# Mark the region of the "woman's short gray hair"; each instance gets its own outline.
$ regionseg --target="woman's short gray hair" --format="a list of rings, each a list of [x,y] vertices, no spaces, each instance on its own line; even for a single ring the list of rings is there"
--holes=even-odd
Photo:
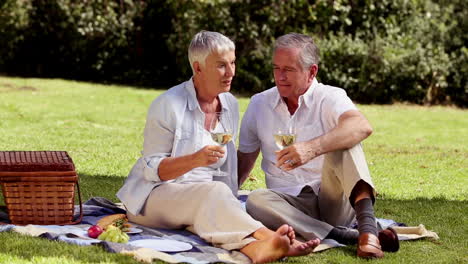
[[[315,44],[311,37],[303,34],[295,33],[290,33],[280,37],[276,40],[274,48],[274,52],[279,49],[286,48],[296,48],[300,49],[299,57],[299,61],[303,69],[304,70],[308,69],[314,64],[318,65],[319,61],[319,48]]]
[[[217,52],[219,53],[227,51],[235,50],[235,46],[234,42],[227,37],[217,32],[205,31],[201,31],[193,37],[188,50],[188,56],[191,68],[195,75],[195,71],[193,67],[193,62],[197,61],[204,66],[205,64],[206,57],[213,52]]]

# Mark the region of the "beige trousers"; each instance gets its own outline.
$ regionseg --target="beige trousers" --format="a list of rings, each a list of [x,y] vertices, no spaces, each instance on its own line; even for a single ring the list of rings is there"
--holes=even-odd
[[[184,184],[172,183],[160,185],[153,190],[147,200],[143,209],[139,215],[127,213],[129,221],[142,225],[156,228],[177,229],[186,228],[200,237],[216,246],[229,250],[239,249],[256,240],[250,235],[260,228],[264,227],[261,223],[255,220],[244,211],[239,201],[233,196],[232,192],[227,185],[221,182],[203,182],[199,183]]]
[[[251,193],[247,201],[247,209],[248,213],[261,222],[267,227],[271,229],[275,229],[286,223],[292,226],[297,234],[307,241],[314,238],[324,239],[334,226],[349,226],[355,221],[355,212],[350,203],[349,198],[355,185],[362,180],[374,188],[366,162],[362,146],[359,144],[350,149],[332,152],[325,155],[319,194],[315,194],[310,186],[305,186],[299,195],[295,196],[270,190],[257,190]]]

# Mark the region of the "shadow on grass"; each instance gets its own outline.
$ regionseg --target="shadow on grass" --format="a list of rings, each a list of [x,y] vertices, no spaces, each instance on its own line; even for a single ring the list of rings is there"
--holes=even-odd
[[[455,235],[452,233],[463,230],[467,230],[468,212],[468,200],[449,200],[443,197],[427,199],[427,198],[420,197],[412,200],[388,199],[377,199],[375,208],[377,217],[390,219],[394,219],[395,221],[404,223],[409,226],[416,226],[423,223],[427,229],[436,231],[442,239],[445,237]]]
[[[440,238],[439,240],[427,239],[408,241],[402,241],[401,250],[396,254],[388,254],[403,257],[407,255],[408,259],[414,258],[411,262],[417,263],[418,256],[422,257],[421,262],[426,258],[425,254],[432,254],[436,256],[439,254],[444,255],[441,263],[454,263],[459,261],[468,259],[468,254],[464,253],[468,245],[466,238],[468,231],[468,201],[461,201],[449,200],[445,198],[418,198],[411,200],[385,199],[378,199],[375,206],[376,216],[380,218],[391,219],[409,226],[416,226],[423,224],[429,230],[436,232]],[[344,255],[351,256],[355,256],[356,250],[355,245],[336,249]],[[434,264],[435,259],[429,262]]]
[[[467,242],[466,238],[467,230],[467,217],[468,205],[467,201],[455,201],[442,198],[429,199],[425,198],[419,198],[411,200],[388,199],[382,200],[378,200],[376,206],[376,213],[377,217],[396,220],[396,221],[405,223],[410,226],[416,226],[423,223],[427,229],[435,232],[440,236],[440,240],[425,239],[406,241],[401,241],[399,251],[394,253],[385,253],[384,259],[378,261],[378,263],[389,263],[393,264],[402,263],[468,263]],[[289,259],[287,263],[369,263],[367,260],[356,258],[356,246],[354,245],[324,251],[304,257]]]
[[[104,197],[114,202],[119,202],[116,196],[117,191],[123,186],[126,177],[122,177],[113,175],[93,175],[82,173],[79,174],[80,179],[79,181],[80,187],[82,194],[82,201],[84,202],[93,197],[99,196],[100,197]]]

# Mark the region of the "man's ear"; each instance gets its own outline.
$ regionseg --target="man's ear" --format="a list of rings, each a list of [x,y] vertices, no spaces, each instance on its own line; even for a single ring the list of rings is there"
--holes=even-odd
[[[201,71],[201,66],[199,62],[197,61],[196,60],[193,64],[193,67],[196,74],[199,74]]]
[[[318,66],[317,64],[313,64],[310,68],[309,73],[309,81],[313,81],[313,80],[317,74],[318,72]]]

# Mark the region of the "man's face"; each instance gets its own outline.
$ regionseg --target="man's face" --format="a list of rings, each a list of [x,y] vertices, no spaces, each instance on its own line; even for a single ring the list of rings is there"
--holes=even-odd
[[[289,99],[297,99],[301,95],[305,93],[311,84],[315,75],[310,69],[302,69],[299,60],[299,54],[300,50],[296,48],[283,48],[276,50],[273,56],[273,61],[274,79],[280,95]]]
[[[217,94],[230,91],[232,80],[235,74],[235,51],[227,51],[219,53],[215,51],[206,57],[205,61],[205,65],[203,66],[200,65],[200,79],[203,83],[203,85],[211,95],[212,94],[218,95]]]

